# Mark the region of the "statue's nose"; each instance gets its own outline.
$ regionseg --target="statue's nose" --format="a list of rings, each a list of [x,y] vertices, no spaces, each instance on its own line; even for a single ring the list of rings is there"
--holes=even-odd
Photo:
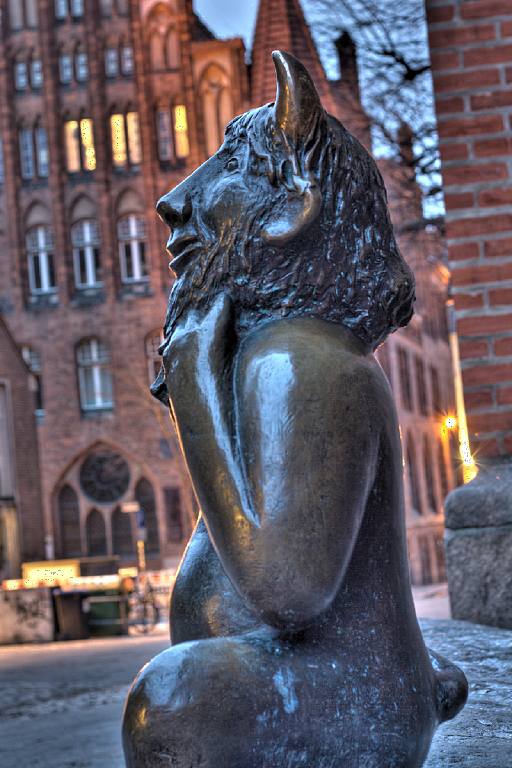
[[[189,194],[180,191],[179,186],[161,198],[158,203],[156,209],[158,214],[165,223],[173,230],[187,223],[191,216],[192,212],[192,202]]]

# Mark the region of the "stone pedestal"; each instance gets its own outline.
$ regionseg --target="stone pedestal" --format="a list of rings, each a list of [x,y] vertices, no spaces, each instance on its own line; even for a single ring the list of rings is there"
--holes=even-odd
[[[474,480],[452,492],[445,501],[446,532],[444,541],[446,569],[453,618],[494,626],[512,629],[512,455],[486,459],[483,465],[479,464],[479,472]]]

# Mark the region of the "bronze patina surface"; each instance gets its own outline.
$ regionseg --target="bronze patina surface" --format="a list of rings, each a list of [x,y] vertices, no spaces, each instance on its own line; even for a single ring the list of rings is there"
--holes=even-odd
[[[325,113],[308,73],[296,59],[279,51],[274,56],[278,85],[276,102],[238,117],[228,127],[220,151],[159,202],[157,212],[172,229],[168,247],[177,279],[171,294],[163,348],[165,379],[155,382],[154,393],[170,404],[202,513],[178,573],[171,604],[171,646],[140,672],[128,696],[123,725],[124,749],[128,768],[415,768],[424,764],[436,725],[456,715],[466,701],[467,683],[460,669],[426,649],[415,615],[407,567],[401,450],[397,420],[389,384],[372,352],[388,334],[411,319],[414,280],[394,241],[382,179],[371,157],[337,120]]]

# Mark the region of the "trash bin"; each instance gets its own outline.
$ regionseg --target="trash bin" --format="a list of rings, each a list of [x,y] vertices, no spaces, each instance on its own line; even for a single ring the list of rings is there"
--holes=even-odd
[[[95,590],[89,592],[88,600],[90,608],[88,619],[90,634],[96,636],[113,636],[127,634],[128,630],[126,604],[126,596],[121,593],[119,589],[105,589],[103,590]]]
[[[55,604],[56,639],[61,640],[68,640],[87,639],[89,636],[89,629],[87,615],[85,610],[86,606],[87,593],[76,591],[64,591],[60,589],[53,590],[54,606]]]

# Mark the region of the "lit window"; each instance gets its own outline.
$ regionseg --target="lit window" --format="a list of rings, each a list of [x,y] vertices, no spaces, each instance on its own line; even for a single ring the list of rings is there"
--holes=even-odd
[[[34,59],[31,63],[31,82],[32,88],[37,89],[42,87],[43,81],[43,76],[42,63],[40,59]]]
[[[134,65],[133,48],[130,46],[123,46],[121,50],[121,63],[122,73],[125,75],[129,75],[133,73],[134,69]]]
[[[171,117],[168,109],[159,109],[156,113],[156,124],[158,151],[159,159],[163,161],[168,160],[172,158],[172,136]]]
[[[153,384],[160,371],[162,363],[162,358],[158,351],[160,346],[164,342],[163,330],[156,330],[146,339],[146,355],[148,363],[149,380],[150,384]]]
[[[66,18],[68,13],[68,0],[55,0],[55,12],[56,18],[60,20]]]
[[[84,5],[83,0],[71,0],[71,10],[72,16],[76,18],[83,16],[84,12]]]
[[[116,48],[107,48],[105,51],[105,71],[106,77],[116,77],[118,73],[118,53]]]
[[[80,130],[82,153],[82,158],[83,168],[87,171],[93,171],[96,167],[96,162],[93,131],[93,124],[91,119],[82,119],[80,122]]]
[[[111,116],[111,125],[112,147],[113,162],[115,167],[125,167],[127,159],[126,139],[124,121],[124,116],[121,114],[116,114]]]
[[[142,160],[141,140],[140,135],[139,117],[138,112],[128,112],[126,118],[127,126],[129,162],[133,165],[140,164]]]
[[[176,156],[179,158],[183,158],[188,157],[189,153],[188,127],[187,120],[186,109],[184,105],[179,105],[174,108],[174,123],[175,145]]]
[[[112,377],[110,369],[110,358],[107,344],[97,339],[93,338],[81,344],[77,349],[77,359],[81,406],[83,410],[92,410],[113,407],[113,400]]]
[[[65,122],[65,138],[66,160],[67,171],[70,173],[74,173],[79,171],[81,166],[80,159],[80,150],[79,129],[78,122],[73,120]]]
[[[143,280],[148,278],[145,250],[146,229],[145,225],[145,221],[142,217],[131,215],[122,219],[118,225],[118,230],[119,248],[122,279],[126,282],[130,282]]]
[[[87,54],[84,52],[80,52],[76,54],[75,61],[75,68],[76,78],[77,82],[83,82],[87,81],[88,75],[88,63]]]
[[[54,292],[56,286],[53,247],[53,237],[51,228],[40,226],[29,232],[27,236],[27,244],[30,290],[33,295]]]
[[[15,62],[14,72],[14,76],[15,86],[16,90],[21,91],[26,90],[28,83],[28,78],[27,63],[23,61]]]
[[[37,169],[39,178],[44,178],[48,176],[49,172],[49,157],[47,137],[46,129],[42,126],[38,125],[35,130],[36,155],[37,161]]]
[[[69,54],[62,54],[59,58],[59,70],[60,82],[63,84],[67,84],[71,83],[73,77],[72,58]]]
[[[28,346],[22,346],[20,351],[25,362],[32,374],[36,385],[35,392],[35,405],[36,415],[43,416],[44,411],[43,404],[42,390],[41,373],[41,364],[38,352],[34,349]]]
[[[92,220],[85,220],[75,225],[72,229],[72,236],[73,254],[75,274],[75,283],[78,288],[92,287],[101,284],[100,273],[99,235],[97,222]]]
[[[79,172],[82,168],[87,171],[95,170],[96,164],[92,119],[82,119],[79,125],[78,121],[67,121],[65,124],[65,138],[67,165],[67,169],[69,173],[74,173]]]
[[[0,138],[0,184],[3,184],[5,179],[4,163],[3,152],[3,141],[1,137]]]
[[[21,166],[21,175],[23,179],[32,179],[35,171],[34,166],[34,154],[32,136],[32,131],[28,128],[22,128],[19,133],[20,156]]]

